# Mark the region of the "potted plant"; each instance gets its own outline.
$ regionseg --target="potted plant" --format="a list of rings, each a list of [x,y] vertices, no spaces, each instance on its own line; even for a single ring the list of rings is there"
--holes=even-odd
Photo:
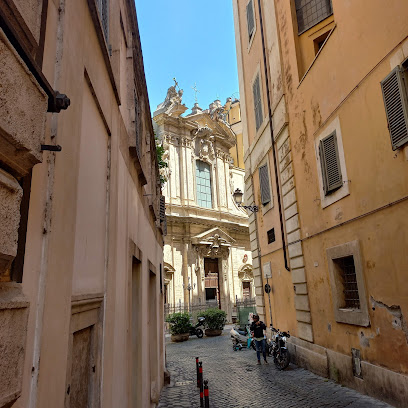
[[[217,308],[210,308],[201,313],[202,316],[205,317],[205,325],[206,329],[205,332],[206,336],[218,336],[222,334],[222,331],[226,323],[226,312]]]
[[[171,340],[175,342],[179,342],[188,340],[189,338],[190,318],[189,313],[181,312],[177,312],[179,313],[174,313],[167,316],[166,320],[170,325]]]

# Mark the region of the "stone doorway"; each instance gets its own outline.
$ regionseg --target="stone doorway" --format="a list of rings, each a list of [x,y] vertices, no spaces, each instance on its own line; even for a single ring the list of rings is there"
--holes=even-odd
[[[251,283],[249,282],[242,282],[243,294],[243,300],[247,300],[251,298]]]
[[[220,283],[219,274],[219,262],[218,258],[214,259],[208,258],[204,258],[205,283],[205,288],[206,302],[208,303],[213,302],[217,302],[220,309],[221,309]]]

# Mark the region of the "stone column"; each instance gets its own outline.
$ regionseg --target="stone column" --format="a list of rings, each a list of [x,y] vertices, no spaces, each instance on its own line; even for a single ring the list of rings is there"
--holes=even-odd
[[[189,297],[189,293],[187,289],[188,281],[188,242],[183,241],[182,246],[182,272],[184,288],[183,290],[184,298],[183,303],[184,301],[184,305],[188,305]]]
[[[228,259],[229,253],[228,255],[223,257],[221,261],[222,269],[220,272],[219,277],[222,280],[223,292],[222,298],[224,303],[223,308],[226,312],[228,321],[231,321],[231,304],[229,294],[229,289],[228,268],[228,263],[229,265]]]

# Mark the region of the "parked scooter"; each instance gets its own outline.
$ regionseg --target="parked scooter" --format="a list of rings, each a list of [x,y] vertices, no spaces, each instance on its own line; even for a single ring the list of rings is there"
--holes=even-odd
[[[202,338],[204,333],[203,334],[203,330],[199,327],[203,326],[202,327],[204,326],[205,318],[203,317],[198,317],[197,322],[195,326],[191,325],[189,330],[190,336],[196,335],[198,338]]]
[[[244,347],[251,348],[255,350],[255,343],[250,333],[249,328],[250,327],[246,326],[244,331],[243,331],[236,327],[233,327],[230,332],[230,335],[233,343],[233,347],[234,351],[239,350],[237,349],[241,350]],[[240,348],[238,345],[239,343],[241,346]]]
[[[290,332],[282,332],[278,329],[271,327],[273,333],[272,339],[268,339],[266,346],[268,355],[273,357],[275,366],[281,370],[283,370],[289,366],[290,360],[290,355],[289,351],[286,346],[286,341],[290,336]]]

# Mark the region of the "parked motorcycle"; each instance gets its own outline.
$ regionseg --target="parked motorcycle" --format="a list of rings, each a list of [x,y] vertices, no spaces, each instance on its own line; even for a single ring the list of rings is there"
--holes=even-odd
[[[281,370],[283,370],[289,366],[290,360],[290,355],[289,351],[286,346],[286,341],[290,336],[290,332],[282,332],[278,329],[272,327],[271,329],[273,333],[272,339],[268,339],[266,346],[268,355],[273,357],[275,366]]]
[[[190,326],[189,332],[190,336],[196,335],[198,338],[202,338],[204,333],[202,329],[199,327],[203,326],[202,327],[204,326],[205,318],[203,317],[198,317],[197,322],[195,326],[191,325]]]
[[[249,328],[250,327],[246,326],[244,331],[239,329],[238,327],[233,327],[230,332],[230,335],[233,343],[233,347],[234,351],[243,349],[241,348],[244,347],[251,348],[255,350],[256,350],[255,343],[250,333]],[[239,343],[241,346],[240,348],[238,345]],[[249,346],[248,344],[249,341]]]

